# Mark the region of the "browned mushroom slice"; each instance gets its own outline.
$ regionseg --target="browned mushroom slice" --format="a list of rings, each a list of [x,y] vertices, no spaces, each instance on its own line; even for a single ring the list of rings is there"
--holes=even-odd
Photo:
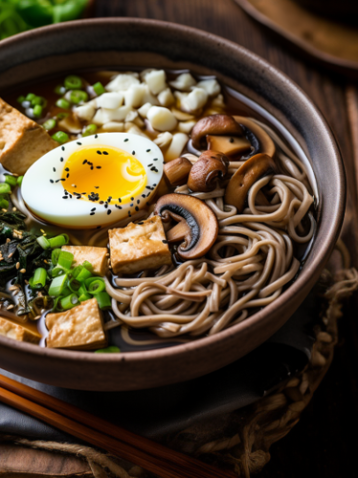
[[[206,135],[208,149],[212,150],[219,151],[228,156],[231,156],[249,151],[251,150],[252,146],[249,140],[245,137],[223,136]]]
[[[247,195],[250,188],[258,179],[266,174],[270,171],[275,171],[276,167],[272,158],[266,154],[257,154],[246,161],[235,173],[230,180],[227,186],[225,196],[225,202],[236,207],[238,214],[242,212],[244,208]]]
[[[269,156],[273,157],[275,153],[275,147],[274,143],[270,137],[261,127],[251,120],[246,117],[238,116],[232,117],[243,127],[246,138],[250,141],[252,148],[251,152],[248,157],[250,157],[256,154],[261,153],[267,154]]]
[[[203,118],[196,123],[191,133],[192,145],[197,149],[207,149],[206,144],[206,135],[230,135],[243,137],[244,133],[243,130],[235,120],[230,115],[212,115]]]
[[[171,237],[171,241],[178,241],[184,239],[183,243],[178,248],[178,253],[180,257],[187,260],[202,257],[207,253],[214,243],[218,234],[218,221],[213,211],[204,202],[197,198],[183,194],[172,193],[164,196],[159,199],[156,205],[154,213],[161,216],[163,222],[167,222],[173,219],[179,223],[184,222],[179,226],[173,228],[178,230],[171,235],[169,230],[168,236]]]
[[[186,182],[192,166],[191,162],[185,157],[180,157],[169,162],[164,165],[164,176],[170,185],[171,186],[177,186],[185,184]]]
[[[216,184],[216,180],[224,177],[227,173],[229,161],[225,155],[217,151],[209,150],[202,153],[198,161],[192,166],[187,183],[189,189],[195,192],[208,192],[213,190]]]

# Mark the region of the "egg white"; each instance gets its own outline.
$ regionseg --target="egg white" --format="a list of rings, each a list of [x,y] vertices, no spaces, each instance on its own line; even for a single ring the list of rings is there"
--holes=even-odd
[[[162,153],[158,146],[149,139],[139,135],[123,133],[100,133],[92,136],[80,138],[51,150],[34,163],[25,174],[21,186],[21,192],[24,200],[30,211],[43,220],[50,223],[71,228],[93,228],[110,224],[117,222],[137,212],[136,206],[139,210],[144,207],[154,193],[162,177],[164,161]],[[64,199],[64,188],[61,181],[55,182],[65,176],[64,168],[67,160],[72,154],[83,146],[97,146],[95,144],[118,148],[132,155],[141,163],[145,170],[147,182],[145,188],[141,193],[136,195],[131,203],[124,204],[116,203],[122,208],[120,209],[111,204],[106,209],[104,204],[83,199],[78,199],[74,196]],[[95,215],[90,215],[91,210],[96,207]],[[153,164],[157,171],[151,169]],[[112,210],[108,216],[108,208]]]

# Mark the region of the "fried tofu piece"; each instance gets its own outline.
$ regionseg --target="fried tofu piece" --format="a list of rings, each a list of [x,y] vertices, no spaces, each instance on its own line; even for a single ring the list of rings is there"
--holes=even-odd
[[[79,246],[72,246],[66,245],[62,246],[62,250],[72,253],[74,256],[75,266],[80,265],[85,261],[87,261],[92,264],[93,268],[93,274],[101,276],[105,276],[108,269],[108,265],[107,248],[103,247]]]
[[[8,104],[0,98],[0,162],[9,171],[16,174],[23,175],[34,162],[49,151],[57,147],[58,143],[52,139],[42,126],[33,121]]]
[[[30,327],[23,326],[10,319],[4,317],[0,317],[0,335],[20,341],[33,343],[38,344],[42,336],[36,331],[34,326],[34,330]]]
[[[172,265],[171,254],[167,242],[161,219],[159,216],[154,216],[138,224],[130,223],[125,228],[121,228],[109,230],[110,257],[112,269],[115,274],[120,273],[133,273],[147,269],[156,269],[163,265]]]
[[[70,349],[91,350],[101,348],[107,346],[107,338],[103,326],[103,318],[96,299],[92,298],[69,310],[63,312],[53,313],[49,313],[46,317],[46,325],[49,331],[47,339],[47,347],[54,348],[63,348]]]

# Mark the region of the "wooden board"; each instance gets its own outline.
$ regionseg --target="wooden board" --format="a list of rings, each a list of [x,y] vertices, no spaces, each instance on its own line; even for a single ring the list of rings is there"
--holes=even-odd
[[[332,78],[311,66],[305,65],[301,59],[296,58],[276,41],[268,37],[264,31],[230,0],[159,0],[147,2],[140,0],[98,0],[96,16],[122,16],[155,18],[190,25],[222,36],[238,43],[260,55],[285,72],[307,92],[326,117],[334,132],[340,145],[348,172],[348,209],[343,236],[352,253],[354,266],[358,267],[358,255],[355,251],[358,243],[357,194],[349,124],[346,105],[346,84],[343,78]],[[346,309],[344,319],[341,324],[341,340],[332,366],[309,407],[304,413],[300,422],[289,435],[271,448],[271,461],[259,476],[263,478],[300,478],[310,471],[315,478],[356,478],[355,458],[358,442],[355,431],[358,427],[358,388],[356,366],[358,359],[358,323],[356,316],[358,301],[356,296]],[[60,455],[0,445],[0,469],[22,470],[61,474],[61,470],[72,473],[86,471],[82,461],[74,459],[66,460]]]

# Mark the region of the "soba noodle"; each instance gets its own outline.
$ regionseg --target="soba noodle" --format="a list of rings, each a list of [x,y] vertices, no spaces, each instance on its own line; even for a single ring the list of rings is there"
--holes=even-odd
[[[305,166],[270,128],[260,122],[252,119],[268,133],[276,145],[279,173],[264,177],[255,182],[249,191],[247,205],[242,214],[238,214],[234,206],[226,205],[224,199],[226,182],[219,183],[215,190],[207,193],[191,193],[186,185],[177,187],[175,192],[189,194],[203,200],[214,212],[219,222],[219,234],[214,245],[204,258],[188,261],[176,267],[162,268],[151,278],[146,270],[139,278],[116,277],[116,288],[106,278],[106,288],[112,299],[112,309],[117,319],[110,327],[122,324],[136,328],[148,328],[160,337],[174,337],[186,334],[192,336],[211,335],[248,318],[250,309],[263,307],[274,301],[284,291],[284,286],[294,279],[301,264],[294,256],[294,243],[306,244],[314,237],[315,221],[310,210],[314,199],[309,190],[309,177]],[[232,175],[244,162],[238,161],[229,163],[229,171]],[[194,163],[198,158],[192,154],[186,154],[187,159]],[[92,238],[97,240],[102,231]]]

